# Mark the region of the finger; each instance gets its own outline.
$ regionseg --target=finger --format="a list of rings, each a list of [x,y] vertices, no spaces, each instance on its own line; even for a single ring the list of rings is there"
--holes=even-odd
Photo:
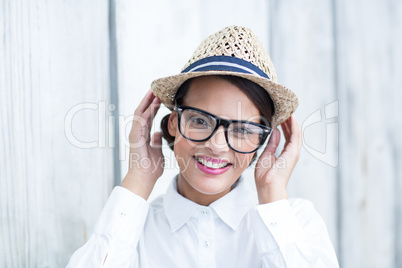
[[[135,111],[135,115],[140,115],[147,109],[154,99],[156,97],[153,94],[152,90],[150,89],[144,97],[139,105]]]
[[[159,99],[157,98],[156,97],[151,105],[151,112],[150,110],[151,115],[150,120],[153,121],[161,105],[161,103]]]
[[[300,126],[298,122],[295,118],[293,118],[292,123],[292,132],[296,133],[296,138],[295,142],[296,142],[300,150],[302,146],[302,138],[303,134]]]
[[[155,98],[149,106],[142,115],[142,116],[146,121],[148,125],[151,125],[153,120],[157,113],[161,105],[161,103],[159,99],[157,98]]]
[[[267,145],[265,149],[261,155],[261,156],[270,154],[274,155],[279,144],[280,138],[280,133],[278,129],[274,129],[274,130],[272,133]]]
[[[150,133],[152,126],[152,122],[160,106],[160,102],[158,98],[154,97],[152,101],[148,106],[145,112],[144,112],[140,114],[135,114],[132,123],[130,135],[130,141],[134,142],[138,140],[143,138],[145,142],[145,143],[149,144],[150,140]],[[147,92],[149,93],[147,94],[151,93],[153,92]],[[138,112],[137,110],[136,113]]]
[[[302,142],[301,141],[301,131],[300,127],[298,123],[294,117],[291,117],[291,122],[287,122],[287,126],[285,126],[285,128],[284,132],[288,132],[289,133],[285,135],[290,135],[287,139],[283,150],[280,156],[278,157],[283,158],[281,157],[286,158],[292,163],[296,163],[299,157]]]
[[[144,119],[145,124],[143,127],[144,132],[143,134],[146,139],[147,143],[151,142],[150,141],[150,132],[152,128],[152,123],[155,116],[160,106],[160,102],[156,97],[148,108],[142,115],[141,117]]]
[[[281,127],[283,131],[284,136],[286,141],[289,141],[289,139],[291,136],[291,129],[290,125],[291,123],[292,117],[293,116],[289,117],[286,121],[281,124]]]
[[[279,144],[280,138],[280,134],[278,129],[275,129],[272,133],[269,141],[268,142],[267,146],[263,152],[258,160],[256,168],[256,170],[270,170],[276,161],[275,152]]]
[[[152,136],[152,147],[155,148],[161,148],[162,146],[162,136],[163,136],[161,132],[155,132]]]
[[[288,146],[289,143],[295,144],[297,147],[300,143],[299,139],[301,134],[301,132],[300,127],[297,121],[293,115],[283,123],[282,127],[286,141],[285,143],[285,147]]]
[[[300,126],[294,116],[293,116],[289,119],[291,119],[288,125],[288,129],[290,137],[289,136],[289,141],[294,144],[299,145],[301,144],[301,130]]]

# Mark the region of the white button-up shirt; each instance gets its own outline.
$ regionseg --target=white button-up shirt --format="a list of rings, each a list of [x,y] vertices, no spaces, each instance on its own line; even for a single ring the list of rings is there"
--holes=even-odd
[[[241,177],[236,187],[223,197],[207,206],[197,204],[180,195],[177,191],[176,179],[172,182],[166,194],[149,204],[144,199],[121,187],[115,187],[101,214],[92,236],[84,246],[77,250],[71,258],[68,267],[139,267],[143,268],[158,267],[214,268],[235,267],[339,267],[334,250],[329,238],[325,224],[314,208],[311,202],[301,199],[282,200],[258,206],[256,197],[251,185]]]

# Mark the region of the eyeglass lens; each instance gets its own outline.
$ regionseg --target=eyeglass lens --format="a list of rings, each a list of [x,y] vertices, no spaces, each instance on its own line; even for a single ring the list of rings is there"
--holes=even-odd
[[[217,125],[217,120],[213,117],[198,110],[186,109],[182,112],[180,124],[181,131],[183,136],[194,141],[202,141],[210,138]],[[241,152],[250,152],[255,150],[260,144],[263,137],[263,129],[259,126],[243,122],[231,122],[227,131],[227,140],[230,146],[234,149]]]

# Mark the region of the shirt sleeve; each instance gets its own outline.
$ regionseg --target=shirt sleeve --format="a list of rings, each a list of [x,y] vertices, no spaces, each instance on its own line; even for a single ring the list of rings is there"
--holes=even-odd
[[[71,268],[80,267],[109,267],[109,264],[113,264],[113,267],[137,267],[138,258],[136,248],[142,233],[147,215],[149,207],[148,203],[142,198],[136,195],[123,187],[117,186],[113,190],[97,222],[92,235],[85,245],[78,249],[71,257],[67,267]]]
[[[281,200],[274,202],[257,206],[251,213],[253,222],[252,226],[257,246],[262,259],[263,267],[323,267],[328,268],[339,267],[335,252],[331,242],[324,222],[316,210],[311,202],[301,199],[296,199],[291,202],[287,200]]]

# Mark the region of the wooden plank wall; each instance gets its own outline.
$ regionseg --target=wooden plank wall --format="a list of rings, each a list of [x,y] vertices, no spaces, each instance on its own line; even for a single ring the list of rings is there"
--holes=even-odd
[[[336,108],[337,100],[334,72],[335,64],[334,56],[333,27],[331,1],[271,1],[269,6],[270,44],[270,53],[277,69],[279,81],[287,86],[295,92],[299,98],[300,104],[295,116],[299,120],[304,132],[304,144],[298,166],[296,167],[289,185],[290,195],[302,197],[312,201],[325,220],[334,245],[337,249],[338,244],[337,227],[337,143],[337,133],[336,122],[328,122],[325,107]],[[318,114],[321,118],[311,122]],[[336,126],[333,129],[327,126]],[[309,153],[313,151],[314,155]]]
[[[97,141],[100,134],[102,141],[107,133],[103,130],[103,118],[97,116],[104,111],[99,102],[109,102],[108,1],[97,1],[95,6],[92,1],[23,1],[1,0],[0,8],[0,133],[0,267],[65,267],[71,253],[88,239],[103,205],[113,186],[112,149],[102,148],[99,142],[94,149],[83,149],[84,144],[78,143]],[[70,129],[75,138],[67,139],[66,132]]]
[[[402,248],[400,243],[402,223],[401,218],[401,145],[400,136],[402,132],[401,123],[401,105],[402,95],[400,90],[402,70],[401,66],[402,26],[401,22],[402,6],[401,1],[336,1],[335,7],[336,23],[337,84],[340,108],[340,160],[340,177],[341,219],[339,227],[341,234],[340,254],[347,264],[351,263],[355,267],[401,267]]]
[[[177,73],[201,41],[210,34],[228,25],[237,24],[253,29],[267,48],[275,64],[280,82],[295,91],[301,102],[295,116],[303,126],[305,135],[301,158],[289,185],[289,194],[312,200],[326,222],[343,268],[361,267],[402,267],[402,174],[401,107],[402,94],[399,88],[402,83],[402,1],[291,0],[215,1],[210,0],[140,1],[119,0],[101,1],[32,1],[28,3],[3,0],[0,6],[0,36],[4,37],[0,43],[0,150],[0,267],[63,267],[73,251],[86,241],[115,180],[113,173],[124,176],[127,169],[127,135],[130,129],[130,117],[154,79]],[[173,155],[168,148],[164,148],[167,167],[150,199],[162,193],[178,170]],[[71,109],[78,109],[70,124],[76,138],[81,141],[97,141],[95,148],[83,149],[84,145],[74,144],[65,132],[65,120],[71,117]],[[119,123],[120,155],[113,155],[113,121]],[[110,105],[114,95],[118,97],[118,117],[111,117]],[[159,121],[168,110],[163,108],[154,121],[153,131],[159,131]],[[251,177],[252,169],[245,172]],[[122,163],[114,167],[114,161]]]

